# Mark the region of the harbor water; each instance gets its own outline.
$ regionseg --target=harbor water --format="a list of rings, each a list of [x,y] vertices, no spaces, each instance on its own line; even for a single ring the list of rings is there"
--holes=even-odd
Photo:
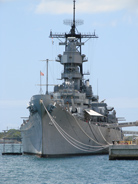
[[[7,155],[2,155],[2,145],[0,145],[0,184],[41,184],[100,184],[138,184],[138,161],[134,160],[109,161],[109,155],[91,156],[70,157],[66,158],[39,158],[35,156],[21,155],[23,156]]]

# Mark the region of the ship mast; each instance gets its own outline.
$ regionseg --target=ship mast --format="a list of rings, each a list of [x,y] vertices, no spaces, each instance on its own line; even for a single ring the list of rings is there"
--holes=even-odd
[[[74,42],[76,42],[76,47],[80,54],[80,55],[82,54],[81,51],[81,46],[85,44],[82,41],[82,39],[84,39],[99,38],[97,37],[99,36],[95,35],[95,31],[93,34],[82,34],[77,31],[76,30],[76,26],[79,25],[83,24],[83,21],[81,20],[75,20],[75,4],[76,0],[73,0],[73,18],[72,22],[71,20],[64,20],[64,24],[72,26],[71,27],[70,31],[69,33],[57,34],[58,33],[54,34],[53,34],[51,30],[50,32],[50,36],[48,37],[52,38],[56,38],[60,40],[64,38],[65,40],[64,42],[60,42],[59,45],[65,45],[66,48],[69,37],[70,38],[75,38]],[[87,60],[82,56],[83,60],[81,64],[79,65],[80,71],[80,73],[82,77],[80,80],[80,91],[82,87],[83,74],[84,76],[83,71],[83,62]],[[57,61],[59,61],[58,59]]]
[[[69,25],[71,25],[71,29],[69,33],[67,35],[66,33],[58,34],[57,33],[55,34],[52,33],[52,31],[50,31],[50,36],[48,37],[53,38],[61,39],[63,38],[67,39],[69,37],[74,36],[79,39],[83,38],[87,39],[94,38],[99,38],[97,37],[99,36],[95,35],[95,31],[93,34],[86,34],[76,33],[75,30],[77,25],[82,25],[83,23],[83,21],[81,20],[75,20],[75,8],[76,10],[75,6],[75,2],[77,1],[73,0],[74,5],[73,8],[73,22],[70,20],[64,20],[64,24]],[[61,45],[65,45],[65,41],[64,43],[63,41]]]
[[[73,24],[72,29],[75,36],[75,0],[74,1],[73,14]]]

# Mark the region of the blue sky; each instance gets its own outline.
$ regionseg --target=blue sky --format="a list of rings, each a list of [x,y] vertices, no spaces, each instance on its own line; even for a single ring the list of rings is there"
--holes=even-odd
[[[45,62],[41,62],[40,60],[47,59],[55,60],[58,54],[63,54],[64,46],[58,46],[58,40],[54,39],[54,44],[52,44],[52,39],[48,38],[51,28],[53,32],[62,33],[70,31],[70,27],[63,24],[63,19],[72,19],[72,0],[0,0],[0,73],[0,131],[9,128],[19,128],[22,122],[21,117],[28,117],[29,115],[28,111],[26,108],[32,95],[38,94],[40,89],[37,85],[40,83],[40,78],[39,74],[41,70],[45,75],[42,79],[42,83],[45,84],[46,68]],[[85,72],[89,71],[91,75],[89,76],[91,85],[92,85],[94,94],[98,94],[101,100],[106,99],[107,104],[114,107],[117,113],[117,117],[125,117],[127,122],[138,120],[138,0],[133,0],[76,0],[76,19],[80,19],[84,20],[84,24],[76,28],[83,33],[92,33],[94,30],[99,37],[98,39],[89,40],[82,49],[82,53],[86,54],[88,61],[83,68]],[[58,63],[51,61],[49,64],[49,84],[59,84],[62,82],[56,79],[61,77],[60,73],[63,71],[63,67]],[[138,131],[138,127],[128,128],[126,129]],[[49,87],[49,91],[53,91],[53,87]],[[43,91],[45,94],[45,87],[43,87]]]

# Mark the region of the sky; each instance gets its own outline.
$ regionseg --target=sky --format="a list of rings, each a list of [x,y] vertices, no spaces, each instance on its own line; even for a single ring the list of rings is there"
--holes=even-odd
[[[63,20],[67,19],[72,20],[73,4],[73,0],[0,0],[0,131],[13,128],[19,128],[23,121],[22,117],[28,117],[29,113],[26,108],[32,96],[40,93],[40,87],[37,85],[40,84],[40,71],[44,72],[44,77],[41,77],[42,83],[46,84],[46,64],[43,60],[47,59],[51,60],[55,60],[58,54],[63,54],[64,46],[59,46],[58,44],[59,40],[49,38],[50,30],[54,33],[69,33],[70,27],[63,24]],[[138,0],[76,0],[76,19],[83,20],[84,24],[77,27],[78,31],[86,34],[95,32],[99,39],[83,40],[86,44],[82,48],[82,52],[88,58],[88,62],[84,64],[84,72],[90,71],[90,76],[85,76],[85,80],[89,78],[95,95],[99,94],[99,101],[105,100],[108,105],[114,107],[118,117],[124,117],[127,122],[133,122],[138,120]],[[49,84],[61,84],[62,80],[56,80],[61,78],[61,73],[63,70],[63,66],[54,61],[49,61]],[[129,128],[123,128],[123,130],[131,130],[138,131],[138,127],[133,127]],[[43,86],[42,89],[44,94],[47,87]],[[49,87],[49,91],[53,91],[53,86]]]

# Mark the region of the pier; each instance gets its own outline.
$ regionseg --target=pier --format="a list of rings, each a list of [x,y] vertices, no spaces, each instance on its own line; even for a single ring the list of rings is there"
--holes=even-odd
[[[119,144],[117,145],[111,145],[109,148],[109,160],[138,160],[138,145],[130,144],[132,145],[123,145]]]
[[[16,142],[14,138],[10,139],[12,138],[7,139],[6,137],[6,139],[4,138],[3,148],[2,155],[22,155],[22,144],[17,142]]]

